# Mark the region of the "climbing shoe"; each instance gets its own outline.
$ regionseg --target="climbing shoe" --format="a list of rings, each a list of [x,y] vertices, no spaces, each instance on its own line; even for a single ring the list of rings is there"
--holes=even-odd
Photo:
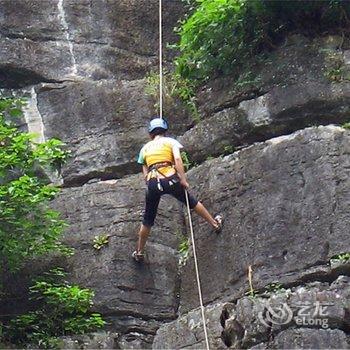
[[[220,233],[222,230],[223,223],[223,219],[222,215],[218,214],[216,214],[214,218],[214,219],[217,223],[218,224],[217,228],[214,228],[214,229],[216,233]]]
[[[141,252],[134,251],[132,254],[132,258],[137,262],[142,262],[144,258],[144,254],[140,253]]]

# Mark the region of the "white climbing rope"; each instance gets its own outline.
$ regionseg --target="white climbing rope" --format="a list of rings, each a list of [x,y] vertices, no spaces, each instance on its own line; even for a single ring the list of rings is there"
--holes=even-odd
[[[194,236],[192,221],[190,207],[189,202],[188,193],[185,189],[186,202],[187,206],[187,211],[189,220],[189,224],[191,236],[193,252],[195,268],[196,276],[198,291],[201,310],[203,325],[206,344],[206,346],[207,350],[210,350],[209,345],[207,330],[205,317],[204,308],[203,304],[201,287],[200,278],[197,260],[196,250]]]
[[[189,220],[189,224],[190,228],[194,259],[198,291],[201,310],[203,325],[206,344],[207,350],[210,350],[208,337],[205,316],[203,303],[199,271],[198,267],[194,236],[193,229],[191,214],[190,209],[188,196],[188,192],[185,190],[186,201]],[[160,118],[163,118],[163,72],[162,49],[162,0],[159,0],[159,114]]]
[[[163,116],[163,72],[162,51],[162,0],[159,0],[159,115],[161,119]]]

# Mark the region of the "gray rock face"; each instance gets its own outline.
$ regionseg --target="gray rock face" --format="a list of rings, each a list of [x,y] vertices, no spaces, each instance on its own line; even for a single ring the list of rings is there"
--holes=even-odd
[[[286,87],[306,83],[329,83],[336,80],[330,79],[327,73],[334,67],[335,61],[339,62],[344,69],[349,64],[348,55],[350,47],[350,43],[348,39],[343,40],[341,36],[326,36],[321,38],[309,39],[299,35],[293,35],[285,39],[285,43],[279,47],[268,57],[259,63],[247,62],[246,67],[242,67],[242,72],[239,78],[226,76],[213,79],[198,92],[198,99],[201,115],[207,117],[217,112],[226,108],[238,106],[243,101],[253,99],[265,94],[276,87]],[[336,81],[344,81],[349,80],[345,77]]]
[[[200,309],[194,309],[187,314],[172,322],[163,326],[158,330],[152,346],[153,349],[177,349],[181,348],[190,349],[205,349],[206,347],[203,326]],[[206,307],[205,312],[206,322],[208,331],[209,343],[211,349],[225,349],[226,347],[221,338],[222,327],[220,324],[220,319],[223,309],[231,305],[227,303],[218,303]]]
[[[1,58],[0,73],[3,78],[0,87],[18,87],[41,81],[57,81],[79,77],[85,77],[96,79],[115,77],[127,79],[137,79],[143,76],[150,68],[157,66],[158,34],[158,1],[111,1],[104,0],[93,2],[86,0],[39,0],[35,1],[23,0],[5,0],[0,2],[0,54]],[[184,10],[180,0],[164,1],[164,42],[173,42],[175,38],[172,29]]]
[[[86,182],[92,178],[108,179],[117,178],[139,171],[136,162],[137,153],[148,137],[146,127],[147,122],[157,113],[154,98],[147,96],[145,76],[150,70],[158,70],[158,1],[128,1],[50,0],[5,0],[0,2],[0,88],[16,89],[13,94],[29,96],[29,104],[37,108],[29,117],[41,121],[40,139],[58,137],[67,143],[73,156],[62,172],[64,186],[75,186]],[[163,3],[163,43],[172,42],[176,39],[173,30],[176,22],[184,14],[184,6],[180,0],[171,0]],[[178,135],[184,132],[191,123],[188,113],[184,114],[183,106],[179,105],[166,117],[173,126],[171,133]],[[164,62],[173,55],[164,45]],[[183,120],[177,123],[179,114]]]
[[[305,286],[291,289],[266,292],[253,298],[249,297],[240,298],[236,303],[213,303],[205,307],[205,312],[209,342],[211,348],[220,349],[291,349],[308,349],[345,349],[349,347],[345,333],[350,324],[348,317],[349,309],[345,301],[348,297],[350,292],[349,277],[341,276],[331,284],[327,283],[306,284]],[[196,309],[189,312],[178,319],[163,326],[158,330],[153,345],[153,349],[175,349],[179,348],[192,349],[205,349],[205,341],[200,309]]]
[[[254,287],[258,289],[274,281],[286,284],[297,281],[308,275],[308,270],[311,266],[326,264],[332,256],[350,250],[350,241],[345,233],[349,231],[349,219],[347,214],[349,206],[349,153],[350,149],[349,132],[339,127],[329,126],[307,129],[290,135],[269,140],[265,143],[257,144],[227,157],[207,162],[189,172],[190,180],[203,202],[214,212],[221,212],[225,217],[225,225],[221,235],[216,235],[209,231],[206,224],[195,218],[194,223],[196,231],[199,266],[202,278],[204,303],[209,303],[218,299],[225,300],[242,295],[248,288],[247,273],[248,265],[252,266]],[[196,287],[195,283],[192,258],[185,267],[182,279],[181,308],[185,312],[198,306],[197,297],[193,292]]]
[[[83,81],[79,83],[66,83],[60,86],[55,85],[43,86],[38,90],[38,107],[42,116],[46,137],[57,137],[66,142],[72,152],[71,159],[62,172],[65,184],[71,184],[85,182],[91,178],[114,178],[139,171],[136,161],[137,153],[147,138],[145,127],[153,112],[153,105],[151,99],[144,95],[144,82],[140,81],[126,82],[113,81],[95,82]]]
[[[274,342],[274,347],[280,349],[301,349],[299,348],[307,349],[311,348],[318,349],[346,349],[350,347],[347,341],[346,335],[343,331],[337,330],[326,330],[296,329],[292,330],[287,330],[283,332],[277,336]]]
[[[143,264],[135,264],[131,258],[131,254],[135,247],[143,206],[143,200],[144,192],[140,176],[132,176],[125,179],[114,181],[106,181],[88,184],[80,188],[71,188],[63,191],[55,203],[55,207],[59,209],[70,225],[65,238],[66,242],[77,249],[76,253],[71,262],[75,281],[79,281],[82,285],[93,286],[96,293],[96,309],[109,314],[114,313],[123,315],[128,314],[153,318],[172,318],[176,309],[176,284],[177,264],[175,256],[177,245],[177,232],[181,231],[182,218],[179,214],[176,200],[169,199],[163,204],[171,210],[160,210],[157,226],[152,234],[150,241],[147,262]],[[109,244],[98,251],[93,248],[93,237],[104,234],[109,236]]]
[[[71,159],[62,171],[65,186],[85,182],[92,178],[100,178],[104,179],[120,177],[126,174],[134,173],[140,170],[136,163],[137,153],[146,139],[145,127],[153,110],[153,105],[151,100],[145,96],[143,91],[144,85],[142,81],[124,82],[113,81],[95,82],[83,81],[79,83],[67,83],[60,85],[43,86],[38,91],[38,107],[42,116],[46,138],[58,137],[69,145],[71,152]]]
[[[147,83],[144,79],[131,81],[108,80],[100,81],[83,80],[78,82],[67,82],[59,84],[45,83],[29,89],[17,90],[16,95],[25,96],[28,100],[24,118],[30,132],[36,133],[38,142],[55,136],[65,142],[71,153],[69,160],[61,172],[64,186],[75,186],[86,182],[93,178],[105,179],[118,178],[138,172],[142,169],[136,163],[138,153],[144,143],[149,140],[147,125],[152,116],[156,115],[153,98],[145,93]],[[174,109],[174,113],[166,116],[170,124],[170,135],[177,135],[183,133],[191,122],[189,117],[180,104]],[[181,121],[176,121],[179,115],[183,116]]]
[[[77,336],[69,337],[61,337],[62,343],[57,347],[60,349],[111,349],[115,348],[116,344],[116,340],[119,334],[107,332],[99,332],[101,333],[86,334]]]
[[[179,234],[182,230],[182,218],[176,200],[169,198],[163,198],[157,221],[157,225],[152,233],[148,247],[146,261],[142,264],[136,264],[130,256],[135,247],[143,203],[144,190],[139,176],[132,176],[118,181],[106,181],[89,184],[82,187],[63,190],[54,206],[59,210],[70,225],[65,237],[65,242],[76,249],[75,255],[67,261],[72,281],[95,290],[95,310],[104,314],[114,331],[125,333],[141,331],[142,334],[154,334],[161,321],[174,319],[178,304],[178,275],[176,254]],[[94,236],[108,235],[110,242],[99,250],[93,248]]]
[[[348,120],[350,96],[350,83],[303,83],[279,87],[275,87],[268,92],[254,99],[242,101],[237,107],[226,108],[212,115],[185,133],[180,139],[188,151],[193,161],[200,162],[204,161],[208,155],[215,156],[225,153],[231,153],[226,150],[248,145],[253,142],[265,140],[275,136],[286,134],[302,128],[316,124],[342,123]]]

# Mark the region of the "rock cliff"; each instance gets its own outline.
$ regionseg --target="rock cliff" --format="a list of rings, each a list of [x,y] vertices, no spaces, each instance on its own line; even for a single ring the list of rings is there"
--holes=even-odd
[[[337,37],[309,39],[293,35],[271,56],[270,60],[253,66],[238,82],[226,77],[211,81],[198,92],[198,104],[201,120],[195,125],[183,108],[176,108],[168,117],[172,135],[178,136],[196,165],[189,173],[192,190],[211,211],[224,214],[225,224],[222,233],[217,235],[202,221],[194,216],[194,223],[199,265],[211,347],[220,349],[233,348],[269,349],[276,348],[348,348],[350,343],[349,262],[338,257],[350,251],[350,179],[350,132],[338,126],[350,119],[350,47],[348,42]],[[136,161],[137,152],[147,139],[146,123],[156,112],[153,98],[147,94],[146,74],[157,68],[158,1],[29,0],[0,0],[0,87],[5,95],[27,96],[29,100],[23,124],[41,140],[57,136],[67,143],[72,155],[57,181],[63,186],[60,196],[53,203],[70,225],[63,239],[77,250],[73,257],[59,262],[70,270],[71,280],[95,290],[95,309],[108,320],[107,333],[65,339],[66,348],[146,348],[167,349],[181,348],[202,349],[204,344],[191,250],[183,267],[178,264],[178,244],[187,231],[184,209],[172,198],[163,198],[156,224],[150,240],[145,265],[136,265],[130,258],[143,208],[144,188]],[[174,41],[173,28],[185,11],[181,0],[163,0],[165,42]],[[300,320],[300,307],[320,307],[324,314]],[[108,244],[98,251],[93,248],[93,238],[98,235],[108,235]],[[26,306],[4,300],[1,307],[7,312],[17,312]],[[16,280],[7,278],[11,291],[22,291],[23,280]],[[343,67],[343,75],[334,77],[329,74],[335,61]],[[281,321],[274,313],[282,304],[287,318]],[[252,269],[251,289],[247,275],[249,265]],[[173,53],[165,51],[169,63]]]

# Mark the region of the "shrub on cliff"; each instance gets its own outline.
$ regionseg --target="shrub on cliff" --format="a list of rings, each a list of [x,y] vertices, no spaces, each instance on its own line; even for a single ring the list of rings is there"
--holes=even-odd
[[[17,270],[26,259],[35,257],[51,251],[68,251],[59,241],[64,225],[63,221],[59,217],[59,213],[49,208],[48,203],[57,193],[58,189],[44,181],[38,174],[41,167],[53,167],[65,161],[67,154],[63,149],[63,144],[59,140],[53,139],[41,144],[35,144],[33,140],[34,136],[20,131],[11,120],[22,115],[23,101],[18,99],[0,98],[0,270]]]
[[[194,5],[194,11],[181,25],[177,30],[180,36],[178,47],[181,53],[176,62],[178,72],[185,78],[205,80],[214,75],[240,72],[247,59],[256,55],[273,49],[288,33],[297,32],[309,36],[321,35],[327,33],[341,33],[345,35],[349,35],[350,15],[350,2],[343,0],[296,0],[292,1],[276,0],[197,0]]]
[[[64,144],[55,138],[40,144],[34,142],[34,135],[20,131],[11,120],[21,116],[24,103],[21,99],[13,99],[0,97],[0,273],[16,271],[29,259],[43,255],[49,252],[58,252],[69,254],[73,251],[59,241],[65,225],[64,221],[60,219],[60,213],[49,208],[49,201],[53,199],[58,192],[58,188],[49,183],[43,176],[43,169],[49,171],[61,165],[66,159],[68,154],[63,148]],[[43,348],[55,347],[57,343],[57,337],[69,334],[79,334],[96,330],[104,325],[101,315],[90,311],[94,294],[92,290],[73,285],[61,280],[65,277],[65,273],[59,269],[55,269],[46,279],[37,280],[30,289],[31,299],[35,301],[36,308],[32,311],[9,320],[7,315],[0,314],[0,347],[2,342],[23,345],[30,343]],[[2,287],[0,284],[0,298],[3,297]]]
[[[72,285],[62,279],[67,275],[62,269],[58,268],[52,270],[43,277],[39,278],[30,289],[31,299],[35,301],[38,307],[34,310],[22,315],[18,316],[3,325],[3,339],[6,343],[17,344],[22,346],[28,344],[35,345],[41,348],[57,348],[60,342],[58,337],[75,334],[81,334],[95,331],[103,327],[105,323],[100,314],[91,312],[92,302],[94,294],[92,290],[82,288],[77,285]]]

